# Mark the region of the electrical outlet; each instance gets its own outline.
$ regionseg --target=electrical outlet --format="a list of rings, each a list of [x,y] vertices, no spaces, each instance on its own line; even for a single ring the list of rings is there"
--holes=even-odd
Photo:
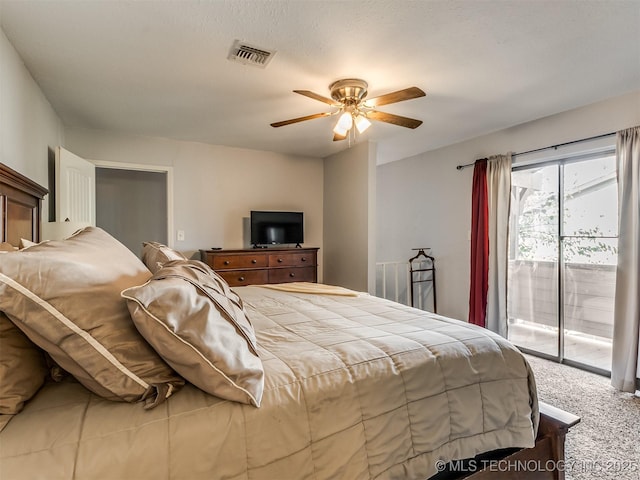
[[[177,230],[177,241],[184,241],[185,239],[185,234],[184,230]]]

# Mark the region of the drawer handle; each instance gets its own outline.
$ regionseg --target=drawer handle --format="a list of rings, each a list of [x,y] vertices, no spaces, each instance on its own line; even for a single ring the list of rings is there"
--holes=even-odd
[[[224,261],[224,265],[229,265],[230,263],[230,261],[226,260]]]
[[[302,262],[306,262],[306,257],[302,257],[301,260]]]
[[[246,278],[242,276],[238,278],[238,281],[243,282],[245,279]]]
[[[295,277],[295,273],[292,272],[288,275],[292,278]]]
[[[278,258],[278,263],[282,263],[283,261],[283,259],[282,258]]]
[[[256,264],[257,262],[257,260],[256,259],[252,259],[251,262],[252,264]]]

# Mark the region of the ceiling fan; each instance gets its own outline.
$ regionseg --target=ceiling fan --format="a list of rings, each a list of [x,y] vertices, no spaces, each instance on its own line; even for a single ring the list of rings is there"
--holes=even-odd
[[[427,95],[420,88],[411,87],[369,99],[366,99],[368,85],[366,81],[359,79],[343,79],[332,83],[329,87],[331,99],[307,90],[294,90],[294,92],[337,108],[337,111],[319,113],[278,122],[272,123],[271,127],[279,127],[318,118],[340,114],[339,119],[333,130],[334,136],[333,141],[344,140],[353,130],[354,124],[359,133],[363,133],[371,124],[370,120],[376,120],[408,128],[414,129],[421,125],[422,121],[376,110],[376,107],[421,97]]]

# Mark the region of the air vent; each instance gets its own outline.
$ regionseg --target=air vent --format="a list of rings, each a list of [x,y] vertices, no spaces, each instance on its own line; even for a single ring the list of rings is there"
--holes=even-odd
[[[231,48],[228,59],[232,61],[247,65],[257,66],[255,67],[265,68],[275,54],[277,52],[266,50],[266,49],[250,45],[236,40]]]

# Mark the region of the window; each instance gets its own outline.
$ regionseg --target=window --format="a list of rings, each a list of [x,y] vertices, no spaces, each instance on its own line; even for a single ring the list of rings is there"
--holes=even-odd
[[[617,254],[617,192],[615,151],[560,159],[531,166],[513,168],[512,179],[508,281],[508,305],[509,339],[518,346],[556,359],[582,365],[603,373],[611,370],[611,347]]]

